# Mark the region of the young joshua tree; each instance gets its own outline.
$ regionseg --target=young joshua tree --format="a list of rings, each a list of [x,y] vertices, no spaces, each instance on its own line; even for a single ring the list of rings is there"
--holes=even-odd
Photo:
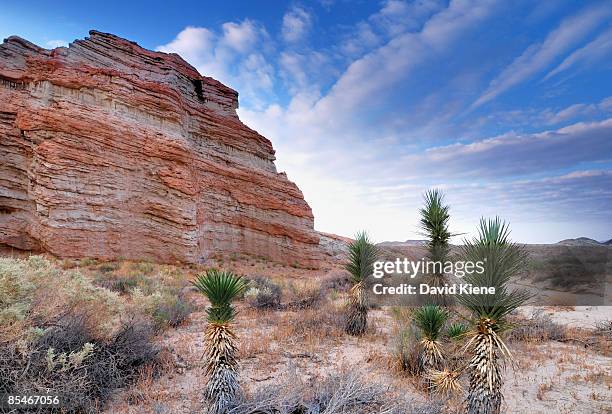
[[[424,195],[425,206],[420,209],[420,226],[423,234],[427,239],[428,259],[433,262],[440,263],[434,266],[434,272],[428,275],[430,284],[437,287],[443,287],[447,280],[443,270],[444,263],[447,259],[449,255],[450,249],[449,241],[453,234],[449,231],[448,224],[450,219],[449,206],[444,204],[444,194],[439,189],[433,189],[427,191]],[[446,305],[450,304],[450,298],[446,295],[436,298],[438,303],[442,305]]]
[[[506,358],[511,360],[510,351],[500,336],[510,328],[506,318],[513,311],[529,299],[529,294],[523,290],[509,291],[507,286],[510,279],[523,270],[527,259],[527,253],[523,247],[509,240],[509,226],[497,218],[487,220],[481,219],[478,237],[470,241],[466,240],[462,250],[464,260],[473,262],[484,261],[484,271],[468,273],[465,277],[465,282],[477,286],[495,287],[495,295],[476,294],[459,296],[458,300],[470,311],[473,328],[467,333],[468,341],[465,349],[471,353],[471,358],[468,364],[469,384],[467,400],[467,413],[472,414],[499,414],[503,398],[502,391],[502,374]]]
[[[348,245],[349,260],[345,267],[351,275],[353,286],[349,292],[349,301],[347,307],[346,332],[352,335],[361,335],[366,332],[367,324],[368,301],[367,298],[367,280],[372,275],[374,263],[379,259],[379,250],[370,240],[365,232],[359,232],[356,236],[355,240]]]
[[[420,342],[422,349],[420,356],[420,365],[423,370],[439,369],[443,360],[443,357],[441,345],[439,341],[444,326],[450,314],[442,307],[435,305],[426,305],[414,310],[412,317],[415,324],[421,331],[422,337]]]
[[[237,351],[236,342],[236,336],[230,326],[236,314],[235,308],[231,304],[246,288],[245,279],[230,272],[212,270],[207,271],[205,275],[200,275],[191,283],[210,300],[211,306],[206,310],[208,323],[205,333],[205,347],[206,373],[210,376],[205,392],[205,398],[211,403],[210,414],[224,414],[235,400],[239,390],[236,355]]]

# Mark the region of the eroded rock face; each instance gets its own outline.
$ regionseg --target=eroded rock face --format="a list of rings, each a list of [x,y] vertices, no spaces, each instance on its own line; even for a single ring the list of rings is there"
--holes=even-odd
[[[0,243],[24,250],[45,251],[61,257],[82,257],[148,259],[163,262],[201,262],[216,254],[241,253],[265,257],[285,263],[316,267],[320,258],[319,237],[313,229],[313,215],[300,190],[274,167],[274,152],[270,141],[244,125],[237,117],[237,93],[214,79],[202,76],[177,55],[149,51],[116,36],[92,31],[89,38],[73,42],[69,47],[46,50],[17,37],[8,38],[0,47]]]

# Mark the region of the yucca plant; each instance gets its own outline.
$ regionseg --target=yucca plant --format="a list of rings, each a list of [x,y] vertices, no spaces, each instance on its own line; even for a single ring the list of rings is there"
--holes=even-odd
[[[414,310],[412,315],[415,325],[420,329],[421,335],[421,342],[422,351],[420,355],[420,364],[423,370],[429,370],[439,368],[443,360],[443,355],[441,345],[439,340],[441,336],[442,330],[449,316],[448,311],[441,307],[436,305],[425,305]]]
[[[433,262],[439,262],[442,266],[448,258],[450,250],[450,240],[453,235],[449,229],[449,221],[450,219],[449,206],[444,203],[444,195],[441,190],[435,189],[427,191],[424,195],[424,207],[420,209],[420,222],[421,234],[427,238],[428,259]],[[434,273],[428,275],[430,285],[438,287],[443,287],[447,281],[446,274],[438,267]],[[435,297],[437,304],[448,305],[451,301],[447,294],[439,297]]]
[[[463,350],[465,343],[465,339],[470,329],[468,325],[464,323],[456,322],[451,324],[447,327],[445,335],[448,340],[445,344],[446,357],[445,360],[445,368],[457,378],[464,369],[466,365],[465,354]],[[441,391],[446,394],[444,387]],[[433,382],[440,385],[440,382]],[[453,389],[451,386],[449,389]]]
[[[506,359],[511,360],[511,353],[500,336],[511,327],[505,318],[529,298],[529,294],[523,290],[508,291],[508,282],[525,268],[527,257],[526,250],[521,246],[511,242],[509,238],[510,232],[508,225],[498,218],[486,220],[481,218],[478,237],[464,242],[462,253],[466,261],[484,262],[484,271],[468,273],[465,277],[465,282],[477,286],[495,287],[495,295],[461,295],[458,300],[470,311],[473,327],[467,334],[468,340],[465,349],[471,353],[471,358],[467,366],[469,377],[469,386],[467,400],[467,413],[472,414],[499,414],[503,398],[502,391],[502,373]]]
[[[208,324],[205,331],[205,349],[204,354],[206,366],[206,372],[209,378],[204,397],[210,402],[210,414],[223,414],[234,403],[239,391],[236,354],[237,353],[236,336],[230,326],[236,314],[231,302],[243,293],[248,283],[241,277],[229,272],[213,269],[208,271],[203,275],[199,275],[192,283],[198,291],[207,297],[212,305],[206,309]]]
[[[367,287],[368,281],[372,274],[374,263],[379,259],[379,250],[371,241],[366,232],[359,232],[356,236],[355,240],[348,245],[348,262],[345,267],[350,274],[353,285],[349,292],[349,300],[347,305],[346,332],[352,335],[362,335],[367,330],[367,314],[369,305],[367,298]]]
[[[463,323],[453,323],[448,326],[446,333],[448,338],[454,341],[457,341],[463,338],[467,333],[469,329],[467,325]]]

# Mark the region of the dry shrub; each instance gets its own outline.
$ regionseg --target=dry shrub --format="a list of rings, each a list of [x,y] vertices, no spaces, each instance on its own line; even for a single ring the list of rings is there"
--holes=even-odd
[[[182,274],[177,272],[169,266],[156,266],[147,262],[127,262],[118,267],[114,266],[114,271],[97,273],[94,278],[95,284],[122,295],[131,297],[131,303],[136,312],[144,313],[152,318],[157,330],[161,330],[178,326],[186,320],[194,309],[194,305],[183,295],[187,281],[182,279]]]
[[[406,326],[399,329],[394,340],[394,347],[393,352],[399,370],[412,376],[416,376],[422,374],[422,367],[420,361],[421,347],[419,343],[415,338],[412,328],[410,326]]]
[[[308,309],[320,305],[325,298],[325,295],[320,283],[317,279],[296,284],[289,284],[290,299],[284,308],[297,310]]]
[[[152,273],[155,269],[155,265],[150,262],[143,261],[139,262],[134,262],[130,263],[129,267],[131,275],[132,274],[139,274],[148,275]]]
[[[375,413],[386,414],[436,414],[441,412],[441,406],[435,403],[423,404],[416,403],[403,397],[394,396],[386,386],[366,380],[366,374],[356,369],[344,369],[339,372],[328,376],[318,381],[304,382],[295,371],[287,372],[278,383],[264,387],[256,391],[251,398],[246,399],[230,410],[227,414],[335,414],[339,413],[350,414]]]
[[[135,312],[142,313],[151,317],[157,330],[163,330],[172,327],[177,327],[187,319],[194,309],[194,304],[183,295],[187,284],[186,275],[178,267],[167,265],[157,265],[147,262],[111,262],[99,264],[93,278],[96,285],[117,293],[122,296],[129,297],[128,301]]]
[[[290,339],[303,341],[307,339],[310,343],[316,343],[335,338],[343,337],[344,318],[343,314],[331,303],[325,302],[320,307],[304,309],[299,311],[284,313],[279,319],[272,334],[272,338],[280,342]]]
[[[106,273],[117,271],[120,267],[120,263],[116,262],[104,262],[98,266],[98,270],[101,272]]]
[[[171,327],[176,327],[182,324],[189,316],[195,307],[190,301],[185,298],[181,292],[177,292],[173,289],[163,289],[147,295],[137,288],[132,291],[132,301],[137,311],[149,316],[153,319],[156,330],[162,330]]]
[[[277,309],[281,308],[282,290],[280,286],[267,278],[258,276],[249,281],[249,288],[244,294],[246,302],[252,307],[258,309]]]
[[[151,284],[152,282],[142,276],[114,276],[103,273],[95,279],[96,286],[97,285],[120,294],[129,294],[134,289],[138,288],[149,292],[149,295],[152,291]]]
[[[58,395],[61,402],[61,412],[98,412],[116,388],[129,384],[138,376],[141,369],[155,363],[158,350],[153,344],[154,329],[151,323],[140,319],[125,323],[120,320],[122,316],[134,310],[135,306],[116,293],[95,285],[79,271],[59,269],[53,262],[37,256],[32,256],[26,259],[0,259],[0,369],[0,394],[39,395],[45,394]],[[40,412],[49,412],[48,408]]]
[[[513,341],[537,342],[546,341],[565,340],[567,336],[566,328],[552,321],[550,315],[545,314],[541,309],[537,309],[532,314],[531,318],[527,319],[520,319],[516,318],[512,321],[514,327],[509,334],[508,340]]]
[[[600,336],[610,341],[612,341],[612,320],[605,320],[607,321],[603,321],[596,323],[595,328],[594,334],[598,336]]]
[[[95,321],[86,315],[71,313],[49,323],[45,330],[16,342],[4,342],[0,344],[0,394],[37,395],[58,395],[61,404],[50,411],[76,413],[76,412],[95,413],[110,398],[114,390],[131,383],[139,376],[142,367],[155,365],[158,349],[153,343],[153,330],[147,323],[132,321],[124,324],[107,338],[99,337],[95,329]],[[50,408],[33,408],[23,412],[49,412]]]
[[[0,258],[0,337],[8,340],[30,329],[35,329],[44,321],[51,320],[71,309],[78,309],[83,313],[93,315],[100,321],[96,328],[102,332],[108,332],[117,327],[118,316],[123,313],[124,304],[117,294],[106,289],[95,286],[79,272],[74,270],[64,271],[58,268],[51,262],[39,256],[32,256],[27,259],[18,259]]]
[[[335,269],[328,272],[322,284],[322,289],[329,291],[346,292],[349,290],[352,285],[350,272],[340,269]]]
[[[184,323],[192,312],[194,307],[192,303],[186,299],[181,294],[176,296],[171,296],[165,301],[159,302],[153,311],[152,316],[155,323],[156,329],[160,330],[170,327],[177,327]]]

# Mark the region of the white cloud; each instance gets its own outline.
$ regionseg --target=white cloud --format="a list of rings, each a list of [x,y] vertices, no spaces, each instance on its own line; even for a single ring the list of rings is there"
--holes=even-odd
[[[469,143],[473,135],[457,146],[423,149],[434,128],[446,128],[446,135],[455,138],[463,132],[451,117],[464,107],[466,100],[450,96],[446,85],[411,104],[411,113],[384,106],[384,120],[373,121],[368,117],[382,105],[399,96],[389,92],[400,86],[426,64],[443,59],[503,3],[494,1],[472,2],[454,0],[440,12],[431,7],[421,18],[395,28],[380,17],[367,19],[344,31],[353,37],[339,35],[338,47],[313,51],[304,41],[312,27],[312,16],[305,26],[298,12],[281,32],[282,42],[271,42],[264,28],[254,21],[228,22],[216,29],[188,28],[159,50],[179,51],[205,75],[220,74],[218,79],[237,89],[241,95],[240,119],[273,141],[277,156],[276,166],[297,183],[314,211],[316,228],[349,236],[365,225],[378,240],[408,238],[416,229],[418,208],[422,192],[433,185],[446,188],[456,216],[455,227],[460,232],[475,227],[479,215],[500,214],[505,217],[523,220],[519,240],[534,241],[528,225],[540,219],[543,237],[556,237],[555,225],[567,219],[563,210],[576,210],[576,197],[564,190],[570,187],[583,196],[599,190],[598,203],[611,199],[605,185],[611,181],[612,174],[601,176],[581,170],[583,162],[596,162],[611,152],[609,140],[612,124],[591,123],[534,134],[513,133]],[[540,125],[563,123],[588,114],[600,116],[612,103],[609,99],[596,104],[581,103],[537,115]],[[535,58],[570,37],[552,34],[528,55]],[[407,16],[404,2],[388,1],[375,16]],[[291,101],[285,104],[265,96],[283,81]],[[545,221],[552,200],[559,200],[558,216]],[[550,181],[540,182],[531,176],[548,170]],[[562,179],[551,173],[556,168],[559,176],[577,169],[572,177]],[[457,88],[474,89],[462,76]],[[426,126],[410,124],[416,118],[429,120]],[[550,168],[542,166],[542,154],[546,154]],[[529,212],[519,217],[514,213],[522,210]],[[338,80],[328,89],[334,78]]]
[[[434,55],[446,50],[453,42],[457,42],[464,31],[471,29],[489,14],[496,4],[492,1],[482,2],[477,5],[460,1],[452,1],[447,8],[431,17],[420,32],[414,33],[409,32],[395,37],[389,42],[352,63],[333,86],[329,94],[319,101],[314,109],[317,113],[319,122],[326,122],[340,126],[353,122],[355,109],[361,107],[369,109],[365,104],[374,105],[377,99],[385,96],[389,88],[407,78],[412,70]],[[349,114],[354,115],[343,124],[343,119]]]
[[[231,22],[224,23],[222,26],[223,34],[222,42],[239,53],[245,53],[251,50],[258,40],[263,30],[259,28],[253,22],[247,19],[239,23]]]
[[[323,83],[332,78],[335,73],[333,63],[326,54],[314,50],[296,51],[286,50],[281,52],[278,58],[278,63],[281,75],[291,96],[306,92],[320,91]]]
[[[444,2],[440,0],[425,0],[415,1],[393,0],[387,0],[384,4],[380,11],[371,16],[368,20],[391,36],[395,36],[406,31],[414,31],[420,29],[423,23],[431,16],[445,7]]]
[[[298,7],[294,7],[283,16],[282,28],[281,31],[283,39],[287,42],[292,43],[301,41],[306,37],[312,25],[312,16],[305,9]]]
[[[397,198],[389,193],[372,196],[373,190],[399,177],[408,178],[410,174],[404,163],[393,161],[401,159],[401,150],[388,143],[397,143],[397,136],[375,128],[363,128],[362,115],[367,114],[376,103],[377,97],[384,98],[389,89],[409,76],[412,69],[423,63],[434,54],[443,52],[452,44],[459,41],[464,31],[470,30],[490,13],[496,2],[489,1],[476,6],[459,1],[452,1],[448,8],[435,15],[426,22],[422,31],[397,35],[391,41],[354,62],[341,76],[326,96],[321,97],[319,89],[298,89],[286,109],[275,105],[259,111],[243,106],[239,111],[240,118],[248,125],[272,140],[277,153],[277,166],[299,185],[315,214],[317,228],[350,235],[365,217],[382,217],[409,225],[411,218],[401,214],[405,204],[397,208]],[[286,51],[281,55],[282,69],[286,76],[292,76],[295,84],[308,83],[308,73],[314,71],[304,64],[312,61],[309,56],[293,51]],[[391,224],[373,220],[373,225],[380,224],[380,237],[390,237]],[[414,202],[420,202],[420,189],[415,195]],[[422,182],[416,187],[424,189],[429,183]]]
[[[353,29],[348,32],[339,47],[342,53],[349,57],[360,56],[383,43],[406,32],[415,32],[420,30],[425,23],[436,13],[445,8],[445,2],[440,0],[424,0],[416,1],[394,0],[386,0],[380,10],[369,16],[367,20],[358,22]]]
[[[214,53],[214,49],[216,42],[216,36],[213,32],[206,28],[188,26],[179,33],[174,40],[167,44],[158,47],[157,50],[168,53],[177,53],[186,60],[195,65],[211,59]]]
[[[194,66],[201,74],[212,77],[231,87],[240,91],[241,100],[255,108],[260,108],[263,104],[263,98],[270,95],[274,86],[275,71],[273,65],[269,63],[266,54],[269,50],[269,36],[265,29],[253,21],[247,19],[240,22],[226,22],[221,25],[221,30],[217,31],[208,28],[188,26],[184,29],[169,43],[158,47],[157,50],[168,53],[177,53]]]
[[[410,155],[403,159],[428,175],[434,174],[439,176],[450,175],[457,178],[470,176],[482,178],[527,175],[542,172],[543,157],[545,157],[546,171],[552,171],[569,168],[588,162],[612,162],[612,142],[609,138],[612,133],[612,118],[601,121],[587,123],[580,122],[559,129],[531,134],[520,134],[511,132],[495,137],[476,141],[468,144],[456,143],[441,147],[430,148],[424,154]]]
[[[551,32],[542,43],[536,43],[531,45],[493,80],[485,92],[472,104],[471,109],[476,108],[492,100],[502,93],[528,79],[548,67],[556,59],[575,45],[593,31],[610,13],[610,8],[605,7],[590,8],[575,16],[563,21],[558,28]]]
[[[590,64],[598,62],[611,54],[612,50],[612,29],[609,29],[601,34],[594,40],[583,47],[575,51],[561,62],[556,68],[551,71],[545,76],[544,81],[579,64]]]
[[[360,55],[367,51],[371,50],[374,46],[378,46],[381,41],[380,37],[375,32],[370,23],[362,22],[357,23],[355,29],[349,33],[340,45],[340,49],[343,54],[352,57]]]
[[[67,47],[69,43],[70,42],[68,42],[64,40],[50,40],[46,42],[45,45],[50,48]]]

